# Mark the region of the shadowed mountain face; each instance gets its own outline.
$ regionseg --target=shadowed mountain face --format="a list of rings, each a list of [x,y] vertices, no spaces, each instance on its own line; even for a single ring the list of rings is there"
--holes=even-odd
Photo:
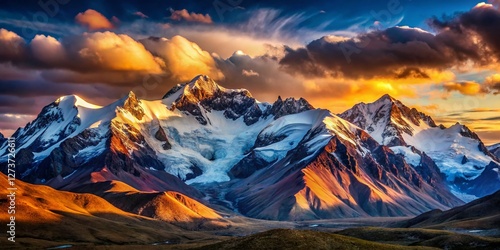
[[[76,96],[66,96],[45,107],[36,119],[16,132],[19,160],[18,177],[29,182],[49,185],[59,189],[97,194],[123,210],[148,216],[171,219],[173,215],[155,210],[159,207],[180,209],[187,206],[186,214],[202,214],[202,217],[215,218],[212,210],[197,210],[201,199],[222,201],[230,209],[251,217],[275,220],[295,220],[373,216],[400,216],[415,215],[434,209],[447,209],[463,203],[450,192],[449,182],[462,189],[496,189],[496,185],[490,181],[491,176],[483,174],[491,185],[483,187],[471,180],[478,180],[484,171],[495,171],[495,160],[474,133],[460,125],[447,129],[435,125],[431,118],[387,96],[376,102],[376,108],[362,103],[339,117],[323,109],[314,109],[305,99],[279,98],[273,104],[257,102],[246,89],[225,89],[206,76],[198,76],[188,83],[176,86],[160,100],[149,101],[137,99],[132,92],[123,98],[105,107],[93,105]],[[422,146],[422,136],[426,130],[448,132],[466,148],[465,154],[451,155],[453,147],[444,139],[432,151]],[[451,173],[443,164],[442,159],[451,159],[452,167],[457,157],[461,160],[461,171]],[[109,185],[118,183],[135,189],[126,194],[106,191]],[[0,169],[6,170],[5,144],[0,150]],[[206,190],[217,189],[217,198]],[[488,167],[479,164],[487,161],[494,164]]]

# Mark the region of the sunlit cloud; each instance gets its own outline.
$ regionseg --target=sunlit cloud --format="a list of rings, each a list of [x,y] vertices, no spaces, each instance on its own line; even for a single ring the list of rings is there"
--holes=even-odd
[[[201,14],[193,12],[189,12],[185,9],[177,10],[170,9],[171,13],[170,19],[177,21],[183,21],[201,23],[209,24],[213,23],[212,18],[207,14]]]
[[[107,18],[99,12],[92,9],[89,9],[84,12],[79,13],[75,18],[76,22],[86,27],[90,30],[107,30],[115,28],[115,25]]]
[[[482,88],[480,84],[475,82],[449,82],[443,84],[443,88],[447,91],[457,91],[464,95],[473,95],[481,94],[483,93]]]

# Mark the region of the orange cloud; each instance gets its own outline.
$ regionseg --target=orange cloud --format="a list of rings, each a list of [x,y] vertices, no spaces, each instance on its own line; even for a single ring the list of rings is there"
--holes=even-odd
[[[500,94],[500,74],[495,74],[490,76],[485,79],[484,88],[491,93],[496,94],[494,95]]]
[[[162,71],[163,62],[154,56],[140,43],[127,35],[105,31],[107,32],[85,33],[72,45],[73,51],[71,51],[73,57],[78,58],[82,66],[91,66],[94,68],[99,68],[105,70],[134,71],[144,71],[158,73]]]
[[[181,9],[183,10],[171,10],[171,19],[177,21],[182,21],[182,20],[190,22],[195,22],[209,24],[213,23],[212,19],[209,14],[204,14],[206,15],[196,13],[194,12],[189,13],[186,9]]]
[[[450,82],[443,84],[443,88],[447,91],[451,92],[452,91],[457,91],[464,95],[469,95],[471,96],[479,94],[484,94],[484,92],[480,84],[476,82],[470,81],[466,81],[468,82]]]
[[[75,18],[76,21],[80,24],[86,27],[90,30],[102,30],[111,29],[115,28],[115,27],[112,22],[105,17],[105,16],[98,12],[92,9],[89,9],[82,13],[79,13]]]

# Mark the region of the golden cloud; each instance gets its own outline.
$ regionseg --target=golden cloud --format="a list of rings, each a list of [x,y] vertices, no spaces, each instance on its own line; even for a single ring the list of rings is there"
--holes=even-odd
[[[495,74],[486,78],[484,84],[484,88],[489,92],[495,94],[495,95],[500,94],[500,74]]]
[[[443,84],[443,88],[447,91],[451,92],[452,91],[457,91],[464,95],[469,95],[471,96],[479,94],[484,94],[484,93],[480,84],[476,82],[471,81],[467,81],[465,82],[448,82]]]
[[[124,34],[118,34],[107,31],[108,32],[84,33],[74,44],[69,46],[72,56],[76,57],[82,64],[95,68],[99,68],[103,70],[134,71],[145,71],[153,73],[161,73],[164,66],[163,61],[155,57],[139,42]]]
[[[201,49],[197,44],[192,42],[181,36],[175,36],[171,39],[163,38],[151,38],[140,40],[147,50],[163,60],[165,63],[165,67],[174,79],[181,81],[187,81],[200,74],[204,74],[216,79],[220,79],[224,77],[221,71],[217,67],[213,57],[208,52]]]

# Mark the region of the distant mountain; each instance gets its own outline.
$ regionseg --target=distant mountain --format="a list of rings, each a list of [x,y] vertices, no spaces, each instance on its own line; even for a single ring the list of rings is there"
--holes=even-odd
[[[499,158],[500,158],[500,143],[493,145],[487,147],[490,152],[495,155]]]
[[[148,214],[168,218],[171,214],[158,215],[155,209],[169,206],[174,212],[184,207],[194,212],[202,200],[222,200],[228,208],[250,217],[278,220],[294,220],[370,216],[400,216],[415,215],[434,209],[446,209],[463,203],[449,191],[431,152],[427,153],[417,147],[406,147],[406,133],[415,127],[410,124],[418,122],[437,129],[431,118],[415,111],[409,111],[387,95],[380,101],[381,107],[391,103],[399,107],[400,118],[389,124],[384,123],[394,111],[384,108],[376,118],[368,116],[357,126],[326,110],[314,109],[305,99],[279,98],[272,104],[257,101],[246,89],[225,89],[207,76],[198,76],[189,82],[175,86],[160,100],[147,101],[139,99],[132,93],[105,107],[90,104],[77,96],[64,96],[45,107],[34,121],[16,131],[18,150],[18,175],[20,179],[65,190],[94,193],[123,209],[136,213],[142,208],[148,207]],[[112,183],[133,188],[126,197],[133,197],[129,204],[122,194],[112,195],[103,191]],[[389,131],[371,136],[363,126],[376,120],[378,130]],[[6,170],[6,146],[0,147],[0,169]],[[467,158],[476,163],[479,148]],[[355,116],[363,117],[371,112],[361,112]],[[180,208],[176,201],[182,201]],[[214,190],[215,195],[206,190]]]
[[[455,228],[489,230],[491,229],[498,230],[500,223],[500,190],[495,193],[466,204],[446,211],[435,210],[425,213],[410,220],[397,224],[397,226],[404,227],[420,228],[424,227],[435,228]],[[500,231],[495,233],[500,234]]]
[[[375,102],[367,104],[363,103],[357,104],[352,108],[339,115],[341,117],[351,122],[365,130],[378,142],[389,147],[398,154],[403,155],[408,162],[417,168],[421,163],[422,155],[429,156],[444,174],[451,188],[462,198],[467,200],[471,197],[484,195],[500,189],[500,183],[498,174],[482,175],[487,169],[498,168],[500,160],[488,150],[478,136],[467,127],[458,123],[448,128],[441,125],[437,126],[431,117],[413,108],[409,108],[399,101],[387,95],[385,95]],[[477,188],[473,182],[481,176],[482,184],[488,184],[489,189]]]

